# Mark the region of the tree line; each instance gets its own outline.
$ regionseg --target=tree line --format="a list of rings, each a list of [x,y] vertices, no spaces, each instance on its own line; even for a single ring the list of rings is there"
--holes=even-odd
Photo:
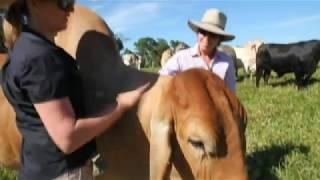
[[[160,65],[161,57],[163,52],[169,48],[174,49],[180,44],[187,44],[183,42],[178,40],[172,40],[168,41],[162,38],[159,38],[155,39],[151,37],[143,37],[139,39],[135,43],[134,41],[134,45],[135,51],[131,50],[127,48],[124,49],[121,54],[125,54],[134,53],[139,54],[142,58],[142,62],[141,67],[159,67]],[[119,37],[118,40],[120,39]]]

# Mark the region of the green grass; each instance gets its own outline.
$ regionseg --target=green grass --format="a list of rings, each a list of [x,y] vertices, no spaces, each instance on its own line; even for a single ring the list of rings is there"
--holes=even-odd
[[[140,70],[148,72],[153,72],[157,73],[160,69],[159,67],[150,67],[148,68],[143,68]]]
[[[0,168],[0,180],[14,180],[16,179],[16,175],[15,171],[10,170],[2,168]]]
[[[249,170],[250,180],[320,180],[320,138],[318,138],[320,134],[320,68],[318,71],[314,74],[310,85],[305,89],[299,92],[292,81],[295,78],[291,75],[287,75],[279,79],[274,77],[270,79],[270,85],[263,85],[262,81],[259,89],[255,88],[254,81],[248,80],[238,81],[237,94],[240,99],[247,110],[249,118],[249,122],[246,133],[247,143],[247,162]],[[13,173],[4,169],[0,171],[0,180],[15,179]],[[148,71],[156,71],[159,69],[145,69]]]
[[[320,133],[320,70],[318,70],[311,80],[312,83],[305,89],[301,91],[297,90],[292,81],[294,78],[291,74],[281,78],[272,78],[269,85],[263,85],[258,89],[254,87],[254,81],[247,80],[238,84],[238,95],[247,110],[249,117],[249,122],[246,133],[247,141],[247,159],[250,175],[250,179],[281,180],[320,180],[320,140],[318,137]]]

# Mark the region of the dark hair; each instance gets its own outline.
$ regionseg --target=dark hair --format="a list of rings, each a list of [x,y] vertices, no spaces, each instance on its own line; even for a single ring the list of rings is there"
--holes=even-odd
[[[24,18],[28,13],[26,2],[26,0],[16,0],[15,2],[10,5],[8,10],[6,13],[5,18],[2,24],[4,33],[4,38],[5,46],[11,50],[18,36],[20,35],[22,26],[25,22]]]

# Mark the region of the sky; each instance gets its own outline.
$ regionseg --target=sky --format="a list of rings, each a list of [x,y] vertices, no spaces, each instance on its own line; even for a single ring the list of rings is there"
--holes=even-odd
[[[229,0],[77,0],[78,3],[90,8],[103,18],[115,34],[118,34],[125,39],[124,46],[134,51],[134,42],[143,37],[163,38],[168,41],[173,40],[179,40],[187,43],[188,45],[193,46],[196,41],[196,34],[191,30],[187,24],[188,20],[200,21],[205,11],[210,8],[216,8],[227,14],[227,22],[225,31],[236,36],[234,40],[225,43],[234,46],[242,46],[249,41],[259,39],[267,43],[287,43],[313,39],[320,39],[320,0],[306,0],[302,1],[292,0]]]

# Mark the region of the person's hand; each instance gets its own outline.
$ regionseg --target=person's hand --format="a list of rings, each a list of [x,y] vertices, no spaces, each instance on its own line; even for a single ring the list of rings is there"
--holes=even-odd
[[[130,108],[136,104],[142,95],[146,90],[149,86],[150,84],[149,82],[141,86],[134,90],[129,91],[118,94],[117,99],[117,101],[121,109],[122,108],[124,110],[128,110],[126,109]]]

